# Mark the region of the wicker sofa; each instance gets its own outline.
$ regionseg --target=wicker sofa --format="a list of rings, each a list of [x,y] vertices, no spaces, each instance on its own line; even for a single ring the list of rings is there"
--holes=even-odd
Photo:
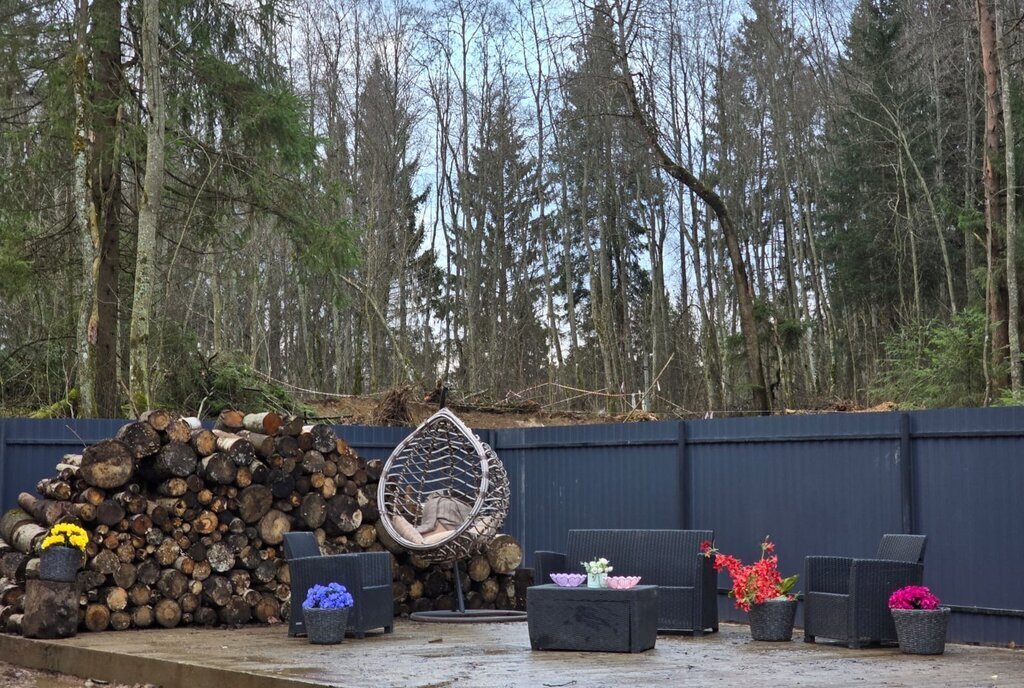
[[[386,552],[376,552],[328,555],[322,555],[314,535],[308,532],[293,532],[284,534],[285,551],[290,570],[292,594],[289,630],[289,636],[306,635],[301,605],[311,585],[337,582],[346,586],[354,598],[354,605],[349,615],[347,630],[353,632],[357,638],[363,638],[367,630],[381,628],[387,633],[392,633],[394,622],[394,606],[392,598],[391,555]]]
[[[888,607],[888,598],[893,591],[904,586],[921,584],[923,576],[923,562],[926,540],[924,535],[883,534],[875,559],[865,559],[825,556],[810,556],[805,559],[804,591],[804,640],[813,643],[818,636],[845,641],[850,649],[871,643],[893,643],[897,640],[894,622]]]
[[[549,573],[582,571],[581,562],[605,556],[614,567],[614,574],[642,576],[641,584],[657,585],[658,631],[686,631],[698,636],[705,632],[718,630],[717,579],[711,560],[700,553],[700,543],[713,540],[713,530],[569,530],[566,552],[536,551],[533,559],[535,584],[551,583]]]

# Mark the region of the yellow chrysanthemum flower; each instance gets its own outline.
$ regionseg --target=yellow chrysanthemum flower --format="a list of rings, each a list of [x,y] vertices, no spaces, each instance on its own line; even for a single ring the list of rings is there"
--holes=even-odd
[[[64,546],[76,548],[80,550],[84,550],[88,543],[89,537],[86,531],[78,525],[71,523],[61,523],[53,526],[48,534],[43,540],[40,545],[40,549],[46,549],[52,546]]]

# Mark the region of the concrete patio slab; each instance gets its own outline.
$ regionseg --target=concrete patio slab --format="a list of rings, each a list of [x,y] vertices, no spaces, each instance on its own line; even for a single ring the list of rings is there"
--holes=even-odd
[[[930,657],[905,655],[894,648],[851,650],[839,644],[803,644],[799,631],[789,643],[753,643],[745,626],[723,625],[720,633],[699,637],[660,635],[655,648],[641,654],[530,651],[526,624],[422,624],[399,620],[392,635],[372,634],[361,640],[349,638],[337,646],[319,646],[287,636],[285,626],[255,626],[234,630],[194,629],[153,630],[89,634],[58,641],[28,640],[13,636],[0,636],[0,659],[25,666],[123,683],[148,682],[168,688],[307,688],[320,685],[342,688],[478,686],[484,688],[529,686],[539,688],[678,685],[697,686],[746,686],[765,679],[778,686],[1024,686],[1024,653],[1015,650],[947,644],[946,655]]]

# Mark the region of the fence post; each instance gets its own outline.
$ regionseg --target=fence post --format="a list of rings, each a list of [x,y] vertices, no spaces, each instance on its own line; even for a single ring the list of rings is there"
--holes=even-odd
[[[910,415],[904,412],[900,414],[899,423],[900,440],[898,457],[900,472],[901,504],[902,527],[904,533],[916,533],[914,520],[913,461],[910,431]]]
[[[691,504],[690,493],[691,488],[689,458],[687,446],[687,429],[685,420],[678,420],[677,425],[677,454],[679,466],[680,478],[679,494],[681,519],[680,529],[687,529],[690,525],[691,518],[690,509]]]
[[[6,477],[7,468],[6,463],[7,439],[7,420],[0,418],[0,508],[5,509],[9,506],[5,501]]]

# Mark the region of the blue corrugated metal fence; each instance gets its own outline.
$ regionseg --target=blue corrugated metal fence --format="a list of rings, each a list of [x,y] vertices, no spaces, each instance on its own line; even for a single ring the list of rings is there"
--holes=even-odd
[[[718,548],[746,559],[758,556],[758,544],[766,534],[776,543],[782,574],[801,573],[806,554],[872,556],[883,532],[916,532],[928,534],[925,580],[955,610],[949,638],[969,642],[1024,644],[1024,513],[1024,408],[1001,408],[892,413],[844,414],[491,430],[478,431],[505,462],[513,496],[505,529],[522,543],[529,566],[534,550],[562,550],[570,528],[698,528],[715,530]],[[0,497],[4,509],[14,506],[17,492],[32,489],[64,453],[79,452],[85,444],[113,435],[123,421],[91,421],[0,419]],[[383,459],[409,433],[409,429],[338,426],[337,430],[362,457]],[[720,603],[724,619],[744,619],[723,596]]]

